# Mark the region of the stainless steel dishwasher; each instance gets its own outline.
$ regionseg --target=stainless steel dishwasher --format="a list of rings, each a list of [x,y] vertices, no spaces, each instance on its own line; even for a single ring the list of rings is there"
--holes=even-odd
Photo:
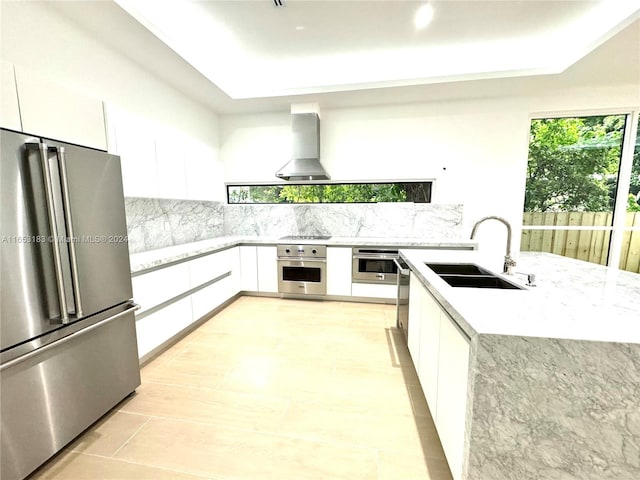
[[[396,303],[397,311],[396,318],[397,322],[396,326],[403,331],[406,340],[408,335],[409,307],[410,270],[407,264],[400,257],[394,260],[397,267],[397,292]]]

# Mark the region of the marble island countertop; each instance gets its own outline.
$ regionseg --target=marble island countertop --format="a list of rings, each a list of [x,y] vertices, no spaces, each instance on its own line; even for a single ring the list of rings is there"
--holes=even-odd
[[[536,286],[520,290],[506,290],[483,288],[462,288],[450,286],[426,266],[424,262],[467,262],[480,264],[477,251],[461,252],[434,251],[428,253],[401,249],[401,254],[424,285],[468,336],[472,338],[479,334],[507,335],[631,343],[640,343],[640,275],[552,254],[527,252],[520,253],[516,270],[536,274]],[[524,285],[527,277],[515,275],[508,279]]]
[[[323,240],[284,240],[280,237],[260,236],[222,236],[205,240],[131,254],[130,258],[131,272],[136,273],[152,268],[228,248],[240,245],[266,245],[289,244],[317,244],[331,246],[384,246],[402,248],[418,248],[425,249],[446,247],[450,249],[463,250],[472,250],[477,248],[477,243],[463,240],[456,241],[444,240],[440,242],[430,241],[425,241],[415,238],[399,238],[359,237],[342,237],[336,236]]]

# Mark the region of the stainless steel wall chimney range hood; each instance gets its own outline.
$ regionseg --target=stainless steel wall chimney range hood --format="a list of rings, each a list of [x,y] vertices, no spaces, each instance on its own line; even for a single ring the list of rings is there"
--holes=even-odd
[[[319,117],[317,113],[296,113],[291,116],[292,122],[292,135],[293,139],[292,152],[292,159],[279,170],[276,172],[276,176],[282,179],[291,181],[310,180],[326,180],[330,179],[320,162],[320,134]]]

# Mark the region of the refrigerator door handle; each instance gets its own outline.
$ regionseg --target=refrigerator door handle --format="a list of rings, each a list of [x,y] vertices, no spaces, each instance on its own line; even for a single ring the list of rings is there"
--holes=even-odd
[[[67,234],[69,238],[68,246],[70,258],[71,276],[76,314],[78,318],[83,316],[83,312],[81,300],[80,287],[80,282],[78,272],[79,271],[75,244],[77,240],[75,236],[72,218],[71,205],[69,193],[69,186],[66,163],[65,152],[64,147],[50,147],[50,149],[55,151],[58,161],[61,180],[62,197],[65,214],[65,223]]]
[[[51,170],[48,158],[48,146],[42,142],[39,146],[41,163],[44,179],[45,195],[51,238],[58,298],[60,306],[60,310],[61,320],[63,324],[69,323],[69,317],[67,305],[63,271],[62,256],[60,246],[60,237],[56,221],[56,213],[54,205],[54,190]]]
[[[86,334],[125,315],[136,311],[140,309],[140,305],[132,302],[129,308],[123,311],[105,319],[87,327],[77,331],[57,341],[47,344],[40,348],[33,350],[26,354],[0,365],[0,371],[4,370],[12,366],[22,362],[37,355],[39,355],[53,348],[57,347]]]

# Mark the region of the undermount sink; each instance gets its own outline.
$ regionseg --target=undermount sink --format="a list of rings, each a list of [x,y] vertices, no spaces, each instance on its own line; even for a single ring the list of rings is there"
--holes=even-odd
[[[475,264],[463,263],[425,263],[425,265],[435,272],[439,276],[452,287],[481,288],[504,289],[510,289],[523,290],[524,288],[497,275]]]

